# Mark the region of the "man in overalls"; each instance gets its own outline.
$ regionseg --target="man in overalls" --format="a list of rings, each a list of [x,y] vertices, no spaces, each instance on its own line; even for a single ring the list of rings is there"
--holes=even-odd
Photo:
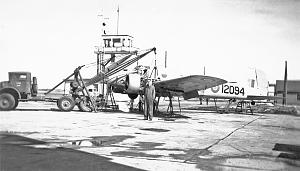
[[[155,88],[152,84],[152,81],[151,80],[147,82],[145,87],[144,102],[144,119],[147,120],[149,119],[151,121],[153,117],[153,106],[155,98]]]

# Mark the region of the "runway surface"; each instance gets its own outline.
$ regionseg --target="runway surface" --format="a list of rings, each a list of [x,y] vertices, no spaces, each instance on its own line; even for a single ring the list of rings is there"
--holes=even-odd
[[[67,112],[55,111],[56,105],[52,103],[28,102],[21,103],[17,111],[0,111],[1,150],[0,148],[1,170],[40,170],[153,170],[300,170],[300,117],[291,115],[258,114],[250,115],[230,113],[224,114],[198,110],[185,110],[181,112],[182,117],[154,117],[153,121],[144,121],[142,114],[126,112],[109,112],[87,113],[77,111]]]

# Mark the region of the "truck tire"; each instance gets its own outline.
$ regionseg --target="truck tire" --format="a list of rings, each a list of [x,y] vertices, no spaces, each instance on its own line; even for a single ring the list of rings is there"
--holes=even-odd
[[[73,98],[68,96],[64,96],[60,98],[57,103],[58,108],[63,111],[69,111],[73,110],[74,106],[75,106],[75,102]]]
[[[13,95],[12,95],[8,93],[2,93],[4,94],[0,94],[0,110],[5,110],[5,111],[14,109],[16,107],[16,103],[14,98]]]
[[[15,104],[13,108],[11,109],[14,110],[17,108],[19,101],[18,99],[15,99]]]
[[[86,104],[88,103],[84,100],[80,101],[78,105],[77,105],[80,111],[85,112],[91,112],[92,110],[92,108],[88,105],[90,104]]]

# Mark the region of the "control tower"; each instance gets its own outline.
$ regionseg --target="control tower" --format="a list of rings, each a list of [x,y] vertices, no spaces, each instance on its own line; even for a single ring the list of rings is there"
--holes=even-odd
[[[137,50],[137,48],[134,48],[133,45],[133,37],[129,35],[102,35],[102,38],[104,46],[104,50],[106,54],[127,54]]]
[[[97,55],[97,73],[98,75],[101,70],[104,70],[105,65],[106,65],[110,62],[115,62],[115,59],[116,55],[125,55],[134,53],[139,49],[133,46],[133,37],[129,35],[111,35],[103,34],[101,37],[101,46],[95,52]]]

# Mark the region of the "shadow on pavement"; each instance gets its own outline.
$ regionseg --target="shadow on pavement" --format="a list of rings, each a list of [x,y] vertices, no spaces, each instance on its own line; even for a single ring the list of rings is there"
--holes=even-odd
[[[295,145],[285,144],[276,143],[273,149],[271,149],[277,151],[281,151],[281,152],[278,157],[290,159],[300,160],[300,147],[299,145]]]
[[[45,144],[45,142],[27,138],[20,136],[12,134],[4,133],[0,133],[0,170],[66,170],[107,170],[141,170],[136,168],[124,165],[111,162],[110,158],[99,156],[92,154],[71,149],[63,148],[56,148],[52,149],[46,148],[33,148],[26,145],[32,145]]]

